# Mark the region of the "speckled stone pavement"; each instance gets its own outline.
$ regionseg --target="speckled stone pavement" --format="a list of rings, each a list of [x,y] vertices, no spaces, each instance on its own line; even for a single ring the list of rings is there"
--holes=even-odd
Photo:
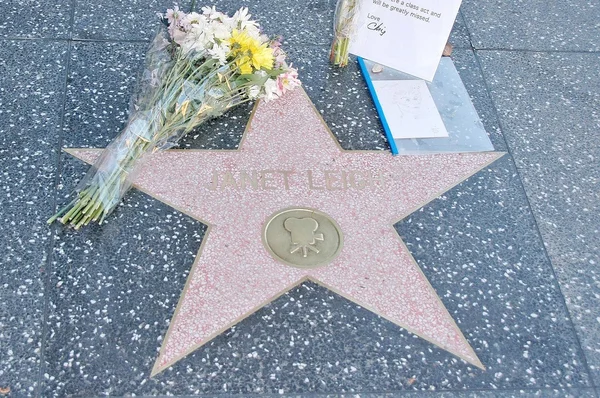
[[[396,224],[398,233],[485,368],[485,372],[312,281],[299,285],[154,377],[149,377],[207,226],[138,190],[132,190],[107,225],[78,232],[44,224],[88,167],[60,149],[64,147],[104,147],[117,134],[125,121],[129,97],[155,25],[154,14],[172,2],[43,0],[27,3],[10,0],[0,3],[0,244],[0,395],[58,397],[266,394],[452,397],[597,397],[600,384],[600,190],[597,183],[600,176],[600,74],[600,5],[590,0],[480,2],[464,0],[450,40],[456,46],[452,57],[495,146],[508,154]],[[334,0],[217,0],[212,3],[228,12],[247,4],[269,33],[284,34],[292,61],[299,67],[306,92],[344,149],[388,150],[369,93],[355,64],[340,72],[327,66]],[[181,149],[236,149],[251,111],[245,107],[196,131],[182,142]]]

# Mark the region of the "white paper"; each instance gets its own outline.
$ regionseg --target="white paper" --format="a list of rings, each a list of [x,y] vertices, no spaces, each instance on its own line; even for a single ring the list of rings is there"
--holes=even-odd
[[[361,0],[359,14],[355,28],[355,32],[350,49],[351,53],[428,81],[432,81],[457,14],[462,0],[416,0],[412,1],[396,0]]]
[[[394,139],[425,138],[432,138],[449,137],[446,129],[425,81],[421,80],[376,80],[372,82],[376,93],[377,99],[385,116],[385,120]]]

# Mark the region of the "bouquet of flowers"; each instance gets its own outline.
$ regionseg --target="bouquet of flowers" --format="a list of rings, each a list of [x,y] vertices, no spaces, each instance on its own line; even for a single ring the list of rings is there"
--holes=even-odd
[[[359,9],[359,0],[338,0],[334,17],[334,38],[330,54],[330,62],[334,65],[341,67],[345,67],[348,63],[349,55],[349,48],[351,37],[354,32],[354,25]]]
[[[161,16],[164,26],[154,39],[146,56],[146,65],[133,99],[128,122],[118,137],[106,148],[76,189],[77,195],[75,199],[51,218],[47,222],[60,221],[78,228],[91,222],[103,222],[131,187],[133,177],[145,157],[151,153],[175,146],[183,136],[207,120],[221,115],[235,106],[258,99],[273,100],[300,85],[297,71],[286,63],[286,54],[281,48],[281,38],[272,39],[262,34],[259,25],[251,19],[247,8],[242,8],[230,17],[210,7],[202,7],[202,14],[194,12],[186,13],[174,7]]]

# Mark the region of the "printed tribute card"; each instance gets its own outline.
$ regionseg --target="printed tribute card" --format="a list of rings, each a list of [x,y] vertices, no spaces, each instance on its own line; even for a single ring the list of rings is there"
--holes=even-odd
[[[433,79],[444,48],[452,28],[462,0],[361,0],[359,13],[355,28],[355,32],[350,48],[351,53],[431,82]]]
[[[394,139],[419,138],[433,138],[448,137],[448,133],[439,113],[425,81],[421,80],[378,80],[372,82],[378,101],[383,113],[388,127]]]

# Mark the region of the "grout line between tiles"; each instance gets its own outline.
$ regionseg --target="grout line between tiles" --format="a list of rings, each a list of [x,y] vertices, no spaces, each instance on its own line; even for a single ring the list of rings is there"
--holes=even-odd
[[[131,42],[136,43],[149,43],[151,39],[108,39],[96,38],[92,39],[84,38],[38,38],[16,37],[1,37],[0,41],[27,41],[50,42],[97,42],[101,43],[105,42],[110,43],[120,43],[122,42],[127,43]]]
[[[474,45],[473,35],[472,35],[468,20],[464,14],[463,7],[460,7],[459,12],[462,18],[465,27],[467,32],[471,50],[476,51],[482,50],[489,51],[523,52],[530,53],[567,53],[590,54],[600,54],[600,50],[581,50],[565,49],[561,50],[555,49],[538,49],[516,48],[492,47],[487,47],[483,46],[481,47]]]
[[[43,318],[41,339],[39,372],[37,386],[35,393],[35,397],[42,397],[43,393],[44,379],[46,358],[45,358],[47,342],[49,311],[49,296],[53,254],[57,229],[57,225],[50,225],[50,238],[45,257],[45,271],[43,285],[44,298],[43,311]],[[67,46],[65,54],[65,66],[63,87],[61,112],[58,125],[58,141],[55,149],[56,153],[55,175],[53,188],[54,193],[51,205],[52,212],[56,212],[58,201],[58,186],[60,179],[62,163],[62,155],[61,150],[63,139],[63,133],[67,96],[67,91],[70,68],[72,44],[72,40],[67,40]],[[73,33],[74,18],[75,14],[76,0],[71,0],[70,26],[69,37],[71,37]]]
[[[512,52],[535,53],[565,53],[570,54],[600,54],[600,51],[594,50],[569,50],[539,49],[522,49],[495,47],[476,47],[471,44],[473,51],[493,51]]]

